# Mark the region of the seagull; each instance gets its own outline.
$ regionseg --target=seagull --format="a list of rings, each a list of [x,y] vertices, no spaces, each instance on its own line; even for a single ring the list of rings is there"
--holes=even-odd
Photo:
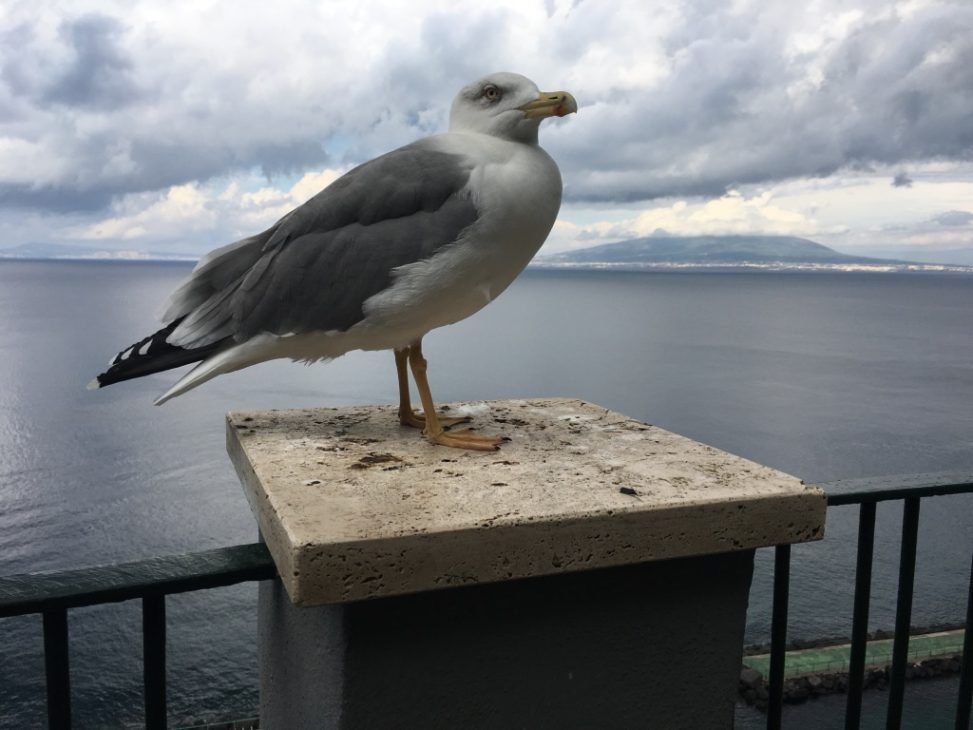
[[[434,444],[476,450],[497,450],[503,438],[449,429],[470,419],[447,418],[435,410],[421,341],[429,331],[468,318],[503,292],[531,260],[553,227],[561,203],[562,183],[556,163],[538,144],[538,129],[543,119],[577,112],[577,102],[569,92],[542,92],[525,76],[502,71],[463,87],[451,105],[448,132],[419,140],[353,168],[265,231],[210,252],[200,260],[189,277],[172,295],[162,317],[163,327],[117,354],[88,387],[98,388],[192,363],[199,363],[154,402],[159,405],[217,376],[272,359],[285,358],[308,363],[333,359],[353,350],[393,350],[398,379],[400,424],[417,428]],[[410,401],[409,368],[421,400],[422,414],[414,412]]]

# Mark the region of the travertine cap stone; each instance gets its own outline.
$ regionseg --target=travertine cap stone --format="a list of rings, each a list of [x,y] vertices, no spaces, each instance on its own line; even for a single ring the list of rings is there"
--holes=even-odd
[[[479,432],[504,434],[511,439],[497,452],[473,452],[430,445],[416,430],[400,426],[393,406],[229,413],[227,417],[229,452],[286,589],[295,605],[309,606],[657,560],[702,555],[820,539],[825,526],[825,495],[787,474],[576,399],[538,399],[450,405],[450,414],[471,414]]]

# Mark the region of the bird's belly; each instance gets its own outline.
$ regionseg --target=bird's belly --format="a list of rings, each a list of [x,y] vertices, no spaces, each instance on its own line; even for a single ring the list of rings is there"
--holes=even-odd
[[[366,319],[351,329],[371,342],[361,349],[382,349],[408,345],[433,329],[457,322],[477,312],[505,290],[530,259],[511,251],[507,256],[496,245],[483,252],[480,241],[465,241],[454,245],[431,259],[401,267],[392,286],[366,302],[364,309]]]

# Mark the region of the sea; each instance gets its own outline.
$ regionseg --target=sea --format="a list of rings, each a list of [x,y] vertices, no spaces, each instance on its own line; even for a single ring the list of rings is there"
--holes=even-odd
[[[495,302],[468,320],[432,333],[423,341],[433,392],[439,402],[564,396],[581,398],[798,476],[810,483],[908,473],[973,472],[973,276],[953,273],[614,272],[528,270]],[[113,355],[152,331],[165,298],[190,271],[188,264],[0,260],[0,575],[83,567],[253,542],[256,526],[224,449],[224,414],[227,410],[395,403],[395,366],[390,352],[353,353],[327,364],[269,363],[217,379],[159,408],[151,402],[179,376],[168,372],[90,392],[85,387]],[[170,727],[253,716],[257,707],[254,584],[170,597],[168,663]],[[140,612],[137,601],[75,610],[70,613],[73,708],[76,728],[137,727],[141,716]],[[826,539],[793,550],[789,639],[845,636],[850,634],[857,511],[854,507],[829,510]],[[914,617],[917,626],[963,621],[973,540],[973,496],[924,499],[921,512]],[[45,727],[41,618],[0,619],[0,729]],[[870,628],[893,627],[901,509],[893,504],[879,507]],[[923,730],[951,727],[958,681],[949,679],[908,683],[904,727]],[[760,643],[769,637],[772,551],[758,550],[746,639]],[[785,728],[821,730],[842,727],[843,697],[837,696],[786,708]],[[885,692],[867,692],[865,728],[884,727]],[[764,716],[745,706],[737,708],[737,728],[761,728]]]

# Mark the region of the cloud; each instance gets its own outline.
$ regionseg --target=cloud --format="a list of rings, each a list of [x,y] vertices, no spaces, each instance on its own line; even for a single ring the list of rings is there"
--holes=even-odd
[[[837,225],[827,226],[816,220],[809,209],[803,210],[777,204],[771,190],[746,195],[736,190],[724,195],[704,202],[680,200],[668,205],[658,203],[639,209],[590,212],[601,219],[594,222],[576,223],[565,220],[560,221],[546,249],[547,252],[654,235],[684,235],[769,234],[807,236],[842,233],[845,228]]]
[[[912,178],[905,172],[899,172],[894,177],[891,183],[892,187],[904,187],[911,188],[913,184]]]
[[[811,3],[798,12],[792,5],[742,5],[751,12],[733,11],[741,5],[688,3],[666,39],[668,73],[660,82],[616,96],[608,89],[596,94],[595,108],[583,110],[570,134],[558,140],[568,162],[571,200],[630,201],[682,195],[714,196],[740,185],[836,174],[840,171],[938,158],[973,159],[973,126],[963,121],[973,114],[973,4],[929,3],[907,16],[896,3],[859,3],[855,13],[840,12],[837,3]]]
[[[199,238],[206,239],[211,246],[228,242],[264,229],[339,177],[344,169],[325,169],[306,173],[286,190],[264,185],[258,187],[259,177],[248,178],[249,189],[245,189],[236,181],[219,181],[205,185],[195,183],[173,186],[161,193],[138,193],[122,197],[113,202],[111,214],[94,222],[73,226],[68,233],[69,240],[89,242],[96,241],[128,246],[135,240],[143,247],[169,247],[178,252],[191,253],[197,251]]]
[[[196,3],[174,2],[163,8],[141,1],[113,17],[100,3],[24,5],[4,18],[0,48],[0,105],[12,110],[0,117],[0,138],[29,146],[43,173],[25,181],[15,153],[0,153],[0,205],[56,210],[105,208],[114,196],[161,189],[256,169],[271,177],[336,164],[355,163],[444,126],[446,108],[455,89],[481,73],[510,66],[578,92],[583,112],[569,124],[551,125],[544,138],[563,165],[568,200],[621,202],[676,196],[717,196],[743,185],[935,158],[970,159],[973,151],[973,5],[945,0],[921,3],[823,0],[800,7],[743,2],[517,3],[505,0],[481,9],[445,10],[433,5],[381,3],[346,12],[326,3],[298,2],[228,14]]]
[[[338,113],[317,94],[308,94],[311,76],[292,66],[298,53],[313,55],[311,48],[294,48],[273,58],[273,53],[291,41],[268,34],[274,43],[254,43],[254,52],[245,48],[257,27],[240,39],[220,35],[233,23],[210,17],[216,10],[197,10],[175,4],[165,12],[142,5],[120,19],[94,12],[71,16],[66,9],[37,9],[1,33],[6,43],[0,45],[0,107],[10,113],[0,113],[0,204],[12,208],[30,207],[57,212],[105,209],[117,195],[152,191],[256,169],[266,176],[287,175],[320,166],[330,159],[323,145],[330,120]],[[20,164],[28,156],[34,164]]]
[[[131,72],[133,64],[129,54],[118,42],[126,30],[120,21],[108,16],[94,13],[71,18],[60,23],[56,35],[61,52],[53,56],[33,55],[40,43],[37,30],[26,23],[1,34],[8,51],[4,56],[0,76],[14,95],[22,97],[39,107],[54,110],[65,107],[104,111],[137,101],[140,94],[132,79]]]
[[[942,213],[933,217],[932,221],[942,226],[952,227],[967,226],[973,224],[973,212],[958,210],[950,210]]]
[[[689,198],[628,204],[624,206],[569,204],[562,209],[561,219],[544,250],[548,253],[649,235],[657,231],[672,235],[775,234],[808,237],[849,253],[908,246],[973,247],[973,166],[946,166],[939,162],[919,165],[913,174],[920,183],[904,198],[887,184],[893,172],[884,169],[839,177],[798,179],[765,186],[744,186],[722,197],[705,200]]]
[[[563,246],[656,227],[674,231],[758,230],[825,236],[866,236],[889,225],[924,226],[940,212],[966,207],[959,197],[930,204],[931,182],[973,166],[973,4],[956,0],[818,0],[800,5],[737,0],[578,2],[574,0],[498,0],[486,6],[455,9],[425,0],[403,5],[392,0],[348,6],[302,0],[241,6],[238,12],[185,0],[112,4],[99,0],[13,4],[0,15],[0,230],[4,243],[83,236],[131,243],[164,239],[193,250],[231,240],[297,200],[292,189],[305,173],[346,168],[444,127],[454,90],[483,73],[505,68],[524,72],[546,87],[571,89],[582,103],[579,115],[545,124],[541,141],[558,161],[565,181],[564,225],[555,233]],[[844,185],[867,190],[867,205],[845,205],[834,191]],[[906,196],[888,189],[892,178],[920,182]],[[923,236],[951,227],[936,223]],[[789,196],[790,180],[804,192]]]
[[[111,109],[123,104],[136,103],[140,94],[132,80],[130,73],[133,64],[127,52],[117,44],[125,28],[121,23],[110,17],[95,14],[82,16],[65,22],[60,29],[60,34],[66,46],[73,50],[73,55],[43,91],[42,99],[53,104],[101,109]]]

